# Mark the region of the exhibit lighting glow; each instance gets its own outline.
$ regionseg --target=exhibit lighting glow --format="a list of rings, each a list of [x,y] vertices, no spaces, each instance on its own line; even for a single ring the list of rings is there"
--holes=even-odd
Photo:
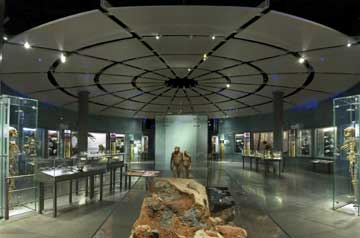
[[[8,40],[8,37],[7,36],[3,36],[3,40],[6,41]]]
[[[158,34],[155,36],[156,40],[159,40],[160,39],[160,35]]]
[[[31,45],[27,42],[24,43],[24,48],[26,49],[30,49],[31,47]]]
[[[331,132],[335,130],[335,127],[327,127],[329,128],[325,128],[324,127],[323,132]]]
[[[305,58],[304,57],[300,57],[298,61],[301,65],[302,64],[305,63]]]
[[[214,36],[213,34],[211,37],[212,40],[215,40],[216,38],[215,34]]]
[[[0,61],[4,60],[3,59],[3,57],[1,53],[0,55]]]
[[[203,56],[203,60],[206,61],[208,57],[207,54],[204,54]]]
[[[353,45],[349,42],[348,44],[347,44],[348,49],[349,48]]]
[[[60,56],[61,63],[66,63],[66,56],[62,53]]]
[[[226,87],[229,88],[230,88],[230,84],[226,84]]]
[[[188,68],[187,71],[190,72],[191,70],[191,68]]]
[[[33,132],[37,130],[33,128],[25,128],[24,126],[23,131],[29,131]]]

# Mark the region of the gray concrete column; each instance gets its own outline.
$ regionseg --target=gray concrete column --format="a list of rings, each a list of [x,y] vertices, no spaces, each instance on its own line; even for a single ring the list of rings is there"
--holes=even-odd
[[[273,129],[274,133],[274,142],[273,151],[282,151],[283,141],[283,129],[284,125],[283,110],[283,92],[279,91],[275,91],[274,93],[273,91],[273,105],[274,125]]]
[[[88,106],[89,92],[85,91],[82,91],[78,93],[79,98],[78,105],[78,139],[79,151],[82,152],[87,152],[88,141]]]

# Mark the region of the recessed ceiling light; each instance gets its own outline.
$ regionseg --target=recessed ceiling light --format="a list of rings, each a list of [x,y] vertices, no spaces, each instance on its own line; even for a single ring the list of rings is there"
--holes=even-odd
[[[157,40],[159,40],[161,36],[158,34],[155,36],[156,41]]]
[[[230,84],[226,84],[226,87],[229,88],[230,88]]]
[[[215,34],[214,36],[213,34],[211,37],[212,40],[215,40],[216,38]]]
[[[203,56],[203,60],[206,61],[208,57],[207,54],[204,54]]]
[[[61,63],[66,63],[67,58],[66,57],[63,53],[60,55],[60,59]]]
[[[300,57],[298,61],[301,65],[302,64],[305,63],[305,58],[304,57]]]
[[[30,49],[31,47],[31,45],[27,42],[24,43],[24,48],[26,49]]]
[[[190,72],[191,70],[191,68],[188,68],[187,71]]]
[[[351,42],[347,43],[347,47],[349,48],[353,45],[350,43]]]
[[[6,41],[8,40],[8,37],[7,36],[3,36],[3,40]]]

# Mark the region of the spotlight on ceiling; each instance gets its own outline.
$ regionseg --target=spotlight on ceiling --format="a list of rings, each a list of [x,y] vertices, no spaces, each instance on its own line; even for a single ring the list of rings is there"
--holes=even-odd
[[[26,49],[30,49],[31,47],[31,45],[27,42],[24,43],[24,48]]]
[[[8,40],[8,37],[7,36],[3,36],[3,40],[6,41]]]
[[[208,58],[207,54],[204,54],[203,57],[203,61],[206,61]]]
[[[61,63],[66,63],[67,58],[66,57],[63,53],[60,55],[60,59]]]
[[[347,46],[349,49],[352,45],[353,44],[349,42],[348,44],[347,42]]]
[[[187,71],[190,72],[191,70],[191,68],[188,68]]]
[[[213,34],[211,37],[212,40],[215,40],[216,38],[215,34],[214,36]]]
[[[161,37],[158,33],[155,37],[156,40],[159,40]]]
[[[306,59],[304,57],[300,57],[298,61],[301,65],[302,64],[305,63]]]
[[[230,84],[226,84],[226,87],[229,88],[230,88]]]

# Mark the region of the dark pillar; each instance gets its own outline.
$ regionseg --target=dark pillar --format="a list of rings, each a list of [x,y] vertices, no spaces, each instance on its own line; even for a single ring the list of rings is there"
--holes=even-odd
[[[3,24],[5,16],[5,0],[0,0],[0,67],[3,59],[3,51],[2,51],[4,40],[3,41],[4,33],[4,29]],[[2,92],[2,83],[0,79],[0,95]]]
[[[87,152],[88,134],[88,104],[89,92],[85,91],[81,91],[78,95],[79,96],[78,109],[78,135],[79,151],[82,152]]]
[[[283,116],[283,92],[279,91],[275,91],[274,93],[273,91],[273,105],[274,125],[274,144],[273,151],[278,152],[282,152],[283,140],[283,125],[284,121]]]

